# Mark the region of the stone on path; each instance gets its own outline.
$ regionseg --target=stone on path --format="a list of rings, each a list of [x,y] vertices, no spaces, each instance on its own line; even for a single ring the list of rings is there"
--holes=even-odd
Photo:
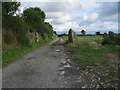
[[[60,75],[61,75],[65,74],[65,71],[61,71]]]
[[[70,64],[65,65],[62,67],[67,68],[71,67]]]
[[[60,52],[60,50],[56,50],[56,52]]]

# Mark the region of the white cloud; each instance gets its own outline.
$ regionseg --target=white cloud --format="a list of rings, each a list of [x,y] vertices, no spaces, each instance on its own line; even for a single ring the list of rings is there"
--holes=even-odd
[[[114,30],[118,29],[118,24],[113,24],[109,22],[104,22],[103,24],[105,28],[109,29],[113,29]]]
[[[66,32],[71,28],[77,32],[79,32],[83,29],[87,31],[89,33],[91,31],[96,31],[113,30],[117,30],[118,28],[117,18],[116,9],[118,9],[114,6],[117,4],[113,3],[106,3],[88,2],[73,2],[73,0],[69,0],[68,2],[43,2],[35,3],[37,2],[31,3],[29,3],[27,2],[22,5],[22,7],[29,6],[36,7],[36,6],[41,8],[44,12],[45,11],[47,17],[46,21],[48,22],[52,22],[52,24],[54,28],[55,31],[60,32]],[[114,20],[114,24],[113,22]],[[22,9],[23,11],[23,8]]]
[[[18,0],[16,1],[23,2],[34,2],[32,1],[37,2],[69,2],[67,1],[74,2],[96,2],[94,1],[101,2],[119,2],[119,0],[98,0],[100,1],[96,0],[43,0],[45,1],[41,0]]]
[[[89,21],[92,22],[96,21],[98,18],[99,14],[97,13],[92,13],[92,14],[88,16]]]
[[[65,32],[69,30],[71,28],[76,31],[76,29],[80,28],[79,27],[78,23],[74,22],[66,22],[66,23],[59,25],[55,25],[55,27],[54,27],[56,31],[61,32]]]
[[[80,2],[76,3],[77,2],[66,1],[68,2],[25,2],[21,5],[23,6],[27,6],[26,7],[30,6],[33,7],[37,7],[35,6],[39,7],[46,12],[62,12],[60,11],[64,12],[73,10],[82,6],[79,5],[81,5]]]
[[[86,32],[94,31],[94,32],[98,31],[102,31],[103,32],[105,30],[109,31],[112,30],[118,30],[118,24],[113,24],[109,22],[105,22],[97,21],[99,22],[92,23],[88,25],[83,25],[78,28],[81,28],[77,31],[83,30],[82,29],[86,30]]]
[[[64,14],[66,15],[61,16],[55,20],[55,23],[63,23],[67,22],[71,20],[71,18],[69,14]]]
[[[46,14],[47,18],[55,18],[55,19],[60,17],[63,16],[64,16],[64,12],[47,12]]]
[[[83,15],[83,19],[81,20],[85,21],[89,18],[87,17],[89,16]]]
[[[100,6],[100,4],[96,2],[82,2],[81,5],[83,10],[87,10],[95,8],[99,8]]]
[[[45,22],[50,22],[48,23],[52,24],[53,20],[54,19],[45,19]]]
[[[82,21],[89,22],[94,22],[98,19],[99,15],[100,14],[93,12],[95,13],[92,13],[88,15],[83,15],[82,17]]]

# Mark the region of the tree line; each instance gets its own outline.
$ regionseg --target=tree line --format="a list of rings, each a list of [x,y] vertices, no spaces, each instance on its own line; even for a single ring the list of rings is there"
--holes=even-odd
[[[49,39],[50,38],[54,36],[54,33],[53,28],[51,24],[47,22],[45,22],[46,16],[45,12],[41,10],[41,9],[37,7],[33,7],[27,8],[24,10],[22,14],[17,14],[16,11],[19,11],[19,8],[21,4],[20,2],[2,2],[2,25],[3,31],[2,29],[3,33],[3,40],[5,43],[10,44],[11,42],[14,43],[13,41],[17,40],[15,41],[20,45],[26,45],[30,44],[29,38],[27,36],[29,31],[30,33],[34,32],[40,34],[38,35],[42,37],[42,39],[46,39],[45,38],[46,35]]]

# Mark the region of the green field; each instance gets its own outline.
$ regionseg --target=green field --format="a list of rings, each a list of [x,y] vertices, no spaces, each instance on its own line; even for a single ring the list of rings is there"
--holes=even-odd
[[[47,40],[42,40],[41,42],[26,46],[21,46],[14,48],[15,47],[9,48],[11,47],[5,48],[3,48],[2,51],[2,67],[4,67],[10,63],[11,63],[22,56],[28,53],[29,52],[30,52],[35,49],[43,45],[52,41],[52,40],[56,40],[54,39],[56,38],[52,39],[51,38]]]
[[[98,43],[102,43],[103,39],[103,36],[78,36],[78,40],[81,42],[89,42],[94,41]]]
[[[97,84],[102,87],[116,87],[117,85],[118,69],[118,52],[119,46],[117,45],[101,45],[102,41],[103,41],[103,37],[101,36],[78,36],[79,44],[75,45],[66,45],[66,51],[68,51],[70,52],[69,56],[70,56],[77,67],[80,67],[80,71],[84,73],[89,72],[88,75],[89,78],[89,75],[94,76],[91,74],[97,75],[94,78]]]

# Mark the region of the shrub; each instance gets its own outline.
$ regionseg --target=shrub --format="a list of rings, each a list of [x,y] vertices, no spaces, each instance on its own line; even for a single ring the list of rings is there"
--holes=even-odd
[[[48,35],[44,33],[43,34],[42,36],[44,40],[48,39]]]
[[[17,45],[17,41],[16,38],[10,30],[2,30],[2,37],[3,47],[7,45],[8,46],[13,46],[13,47]]]
[[[106,34],[104,34],[104,39],[102,45],[107,44],[120,44],[120,34],[115,34],[115,33],[110,31],[108,35]]]
[[[43,39],[41,35],[39,35],[39,41],[43,40]]]
[[[18,35],[17,38],[19,44],[22,45],[29,45],[30,44],[28,39],[26,35]]]

